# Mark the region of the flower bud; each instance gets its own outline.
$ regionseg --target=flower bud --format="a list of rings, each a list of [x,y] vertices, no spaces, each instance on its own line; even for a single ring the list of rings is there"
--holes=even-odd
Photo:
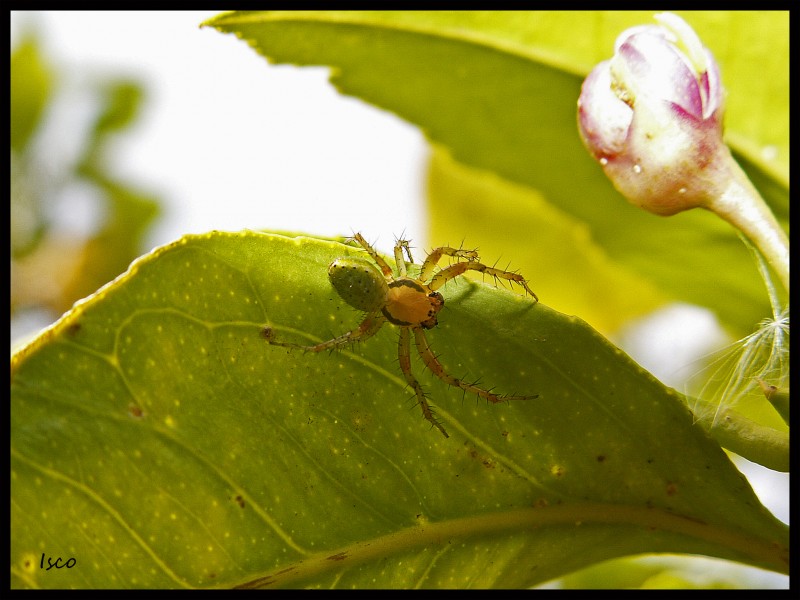
[[[708,209],[744,233],[756,246],[780,277],[785,289],[789,290],[789,240],[767,205],[732,156],[721,136],[725,94],[715,60],[688,24],[674,14],[663,13],[655,16],[660,25],[638,26],[623,32],[616,41],[614,57],[598,65],[585,80],[578,103],[579,130],[585,144],[618,190],[632,203],[654,213],[665,216],[696,207]]]
[[[630,28],[617,38],[614,57],[599,64],[585,80],[579,101],[579,128],[584,142],[619,191],[632,203],[660,215],[671,215],[686,209],[703,206],[719,193],[718,182],[728,167],[730,154],[722,139],[722,119],[724,111],[724,92],[715,60],[690,27],[676,15],[666,13],[655,16],[660,24]]]

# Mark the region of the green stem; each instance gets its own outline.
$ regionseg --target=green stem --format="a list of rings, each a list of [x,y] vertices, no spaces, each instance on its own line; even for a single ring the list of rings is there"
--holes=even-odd
[[[727,186],[705,206],[738,229],[756,246],[777,274],[785,288],[789,293],[789,239],[769,208],[736,161],[730,156],[728,167],[731,176],[727,178]]]
[[[779,472],[789,472],[789,433],[759,424],[730,409],[720,408],[711,403],[699,400],[693,400],[693,411],[698,424],[704,429],[723,447],[753,462]]]

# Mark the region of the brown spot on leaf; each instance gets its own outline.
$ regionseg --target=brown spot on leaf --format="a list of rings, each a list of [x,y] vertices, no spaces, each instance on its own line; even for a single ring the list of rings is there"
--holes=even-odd
[[[327,557],[327,560],[331,560],[336,561],[344,560],[348,557],[346,552],[340,552],[342,553],[335,554]]]

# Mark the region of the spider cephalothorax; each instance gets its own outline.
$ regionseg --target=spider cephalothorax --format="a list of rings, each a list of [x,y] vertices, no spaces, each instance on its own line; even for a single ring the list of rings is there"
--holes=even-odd
[[[414,280],[406,277],[391,282],[388,287],[387,301],[381,311],[390,323],[400,326],[420,326],[426,329],[431,329],[438,324],[436,316],[444,304],[444,300],[441,294],[430,289]]]
[[[423,390],[411,371],[410,340],[413,331],[416,348],[425,365],[438,377],[450,385],[475,394],[493,403],[505,400],[533,398],[537,396],[520,396],[500,395],[463,381],[448,374],[429,346],[424,330],[433,328],[438,324],[437,315],[444,305],[444,298],[437,290],[447,282],[471,270],[488,274],[497,279],[503,279],[519,284],[538,302],[538,298],[521,275],[487,266],[477,261],[477,251],[443,247],[432,250],[421,266],[417,278],[408,275],[404,251],[409,263],[413,263],[408,240],[397,240],[394,251],[397,274],[361,235],[357,233],[352,237],[369,255],[372,261],[358,257],[339,258],[331,263],[328,270],[329,279],[339,295],[351,306],[367,314],[358,327],[326,342],[308,346],[276,341],[271,329],[265,329],[265,337],[271,344],[288,347],[295,347],[314,352],[337,348],[352,342],[362,341],[374,335],[386,321],[400,329],[399,361],[405,380],[414,391],[425,417],[447,437],[447,432],[434,416]],[[460,260],[437,271],[437,265],[442,256],[449,256]]]

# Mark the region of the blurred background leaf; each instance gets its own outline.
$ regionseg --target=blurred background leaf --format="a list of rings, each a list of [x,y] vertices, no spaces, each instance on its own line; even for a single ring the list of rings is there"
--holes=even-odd
[[[11,317],[30,310],[44,310],[53,320],[79,299],[90,294],[125,270],[131,261],[144,251],[143,237],[159,214],[159,197],[117,177],[111,169],[112,142],[134,124],[141,107],[144,92],[139,82],[113,77],[100,77],[75,83],[57,75],[59,69],[43,52],[36,35],[29,31],[11,53],[11,198]],[[60,86],[80,86],[86,95],[87,109],[95,112],[88,128],[82,128],[80,121],[66,122],[65,118],[76,113],[54,114],[51,108],[58,100]],[[78,157],[70,157],[60,145],[51,150],[43,131],[56,128],[60,136],[84,136],[65,145],[79,148]],[[63,215],[74,216],[72,226],[66,224]]]
[[[774,584],[763,572],[753,568],[739,567],[716,560],[699,557],[689,560],[674,555],[628,557],[606,561],[577,571],[561,578],[559,588],[564,589],[739,589],[748,585],[760,589],[774,588]]]
[[[10,67],[10,106],[11,120],[10,127],[11,149],[18,153],[24,152],[30,138],[36,129],[52,93],[54,73],[40,53],[36,38],[28,34],[11,54]]]
[[[219,16],[206,24],[241,37],[273,62],[332,66],[331,80],[339,90],[389,110],[421,127],[429,138],[442,146],[456,161],[528,187],[584,231],[585,243],[626,281],[628,297],[644,297],[640,305],[617,294],[602,297],[603,311],[598,311],[596,289],[608,288],[605,268],[586,280],[587,269],[554,255],[551,267],[541,267],[553,250],[542,222],[528,221],[512,233],[502,225],[518,218],[519,203],[508,203],[502,187],[481,181],[485,220],[466,219],[463,198],[435,189],[441,177],[430,180],[431,239],[467,239],[491,255],[514,256],[515,266],[537,277],[537,268],[546,271],[537,288],[545,298],[557,298],[565,310],[588,316],[592,324],[608,334],[622,321],[647,313],[657,302],[682,301],[708,307],[736,334],[746,334],[770,309],[758,271],[732,228],[705,211],[691,211],[666,219],[646,213],[628,204],[614,189],[580,143],[576,125],[576,104],[582,79],[594,61],[611,56],[614,38],[627,26],[651,21],[653,13],[445,11],[388,12],[272,12],[232,13]],[[714,13],[687,13],[687,18],[719,58],[730,97],[747,98],[732,104],[726,121],[731,140],[780,221],[788,228],[788,26],[788,13],[773,13],[753,19],[753,13],[727,13],[723,25]],[[741,58],[736,32],[758,27],[764,38],[781,38],[773,43],[762,41]],[[452,165],[465,186],[464,171],[453,162],[441,161],[432,168],[440,175]],[[758,93],[750,93],[753,79],[760,82]],[[768,63],[770,77],[756,75]],[[756,127],[751,113],[760,114]],[[572,292],[579,286],[590,292]]]

